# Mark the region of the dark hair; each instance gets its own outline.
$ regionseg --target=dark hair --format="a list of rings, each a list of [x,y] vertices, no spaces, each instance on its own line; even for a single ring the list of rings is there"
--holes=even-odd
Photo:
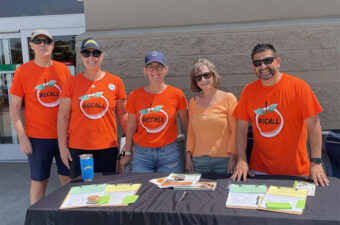
[[[251,55],[252,60],[255,54],[269,50],[271,50],[273,54],[274,58],[276,55],[276,50],[272,44],[268,43],[260,43],[256,45],[253,49]]]
[[[214,86],[217,87],[221,84],[221,80],[220,76],[216,70],[216,68],[214,64],[207,59],[198,59],[194,64],[192,69],[190,73],[190,87],[191,91],[195,92],[199,92],[202,91],[200,87],[196,84],[198,83],[194,80],[195,76],[201,72],[201,68],[202,66],[206,66],[209,70],[211,72],[215,75],[213,76],[214,82]]]

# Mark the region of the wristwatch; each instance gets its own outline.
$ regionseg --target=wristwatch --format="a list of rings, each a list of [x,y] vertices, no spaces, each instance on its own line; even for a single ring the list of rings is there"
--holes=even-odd
[[[119,160],[125,156],[126,155],[131,155],[133,154],[129,151],[124,151],[120,153],[118,157],[118,161]]]
[[[317,164],[321,164],[321,160],[322,162],[321,158],[311,158],[311,162],[313,162]]]

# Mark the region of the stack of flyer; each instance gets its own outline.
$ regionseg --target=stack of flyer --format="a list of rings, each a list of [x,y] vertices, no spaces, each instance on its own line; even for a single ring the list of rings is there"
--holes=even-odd
[[[232,208],[255,209],[272,211],[286,213],[296,214],[301,215],[305,207],[307,195],[314,196],[315,192],[315,185],[311,183],[300,181],[295,181],[293,188],[289,187],[270,186],[268,189],[266,185],[236,184],[230,184],[228,188],[229,192],[228,197],[226,203],[226,208]]]
[[[151,183],[155,184],[160,188],[172,188],[176,190],[196,190],[211,191],[215,189],[217,184],[216,182],[199,182],[200,178],[201,178],[201,174],[181,174],[171,173],[169,176],[150,180]]]

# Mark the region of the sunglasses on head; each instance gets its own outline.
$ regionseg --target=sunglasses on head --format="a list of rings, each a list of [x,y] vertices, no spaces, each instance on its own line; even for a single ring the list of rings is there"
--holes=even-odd
[[[273,63],[273,62],[275,58],[276,57],[268,57],[266,58],[265,58],[261,60],[255,60],[253,61],[253,65],[256,67],[260,67],[262,64],[263,62],[265,65],[269,65],[269,64]]]
[[[200,75],[195,76],[194,79],[196,82],[200,82],[202,79],[203,76],[205,79],[209,79],[213,74],[213,72],[207,72],[205,73],[204,73]]]
[[[100,57],[101,53],[102,55],[102,52],[98,50],[88,51],[90,50],[85,50],[80,53],[85,57],[85,58],[90,57],[91,53],[92,55],[92,56],[97,58]]]
[[[47,38],[42,39],[36,38],[34,38],[31,42],[37,45],[40,45],[42,42],[46,45],[50,45],[53,41],[51,39]]]

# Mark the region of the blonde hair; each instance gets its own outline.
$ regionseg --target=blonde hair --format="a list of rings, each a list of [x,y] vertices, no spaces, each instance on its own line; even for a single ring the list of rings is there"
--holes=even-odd
[[[201,72],[201,68],[202,66],[206,66],[209,70],[209,71],[213,73],[214,85],[217,88],[221,83],[221,78],[217,71],[215,66],[212,62],[207,59],[198,59],[194,64],[192,69],[190,73],[190,88],[192,92],[199,92],[203,90],[197,85],[197,83],[194,78],[195,78],[195,76]]]

